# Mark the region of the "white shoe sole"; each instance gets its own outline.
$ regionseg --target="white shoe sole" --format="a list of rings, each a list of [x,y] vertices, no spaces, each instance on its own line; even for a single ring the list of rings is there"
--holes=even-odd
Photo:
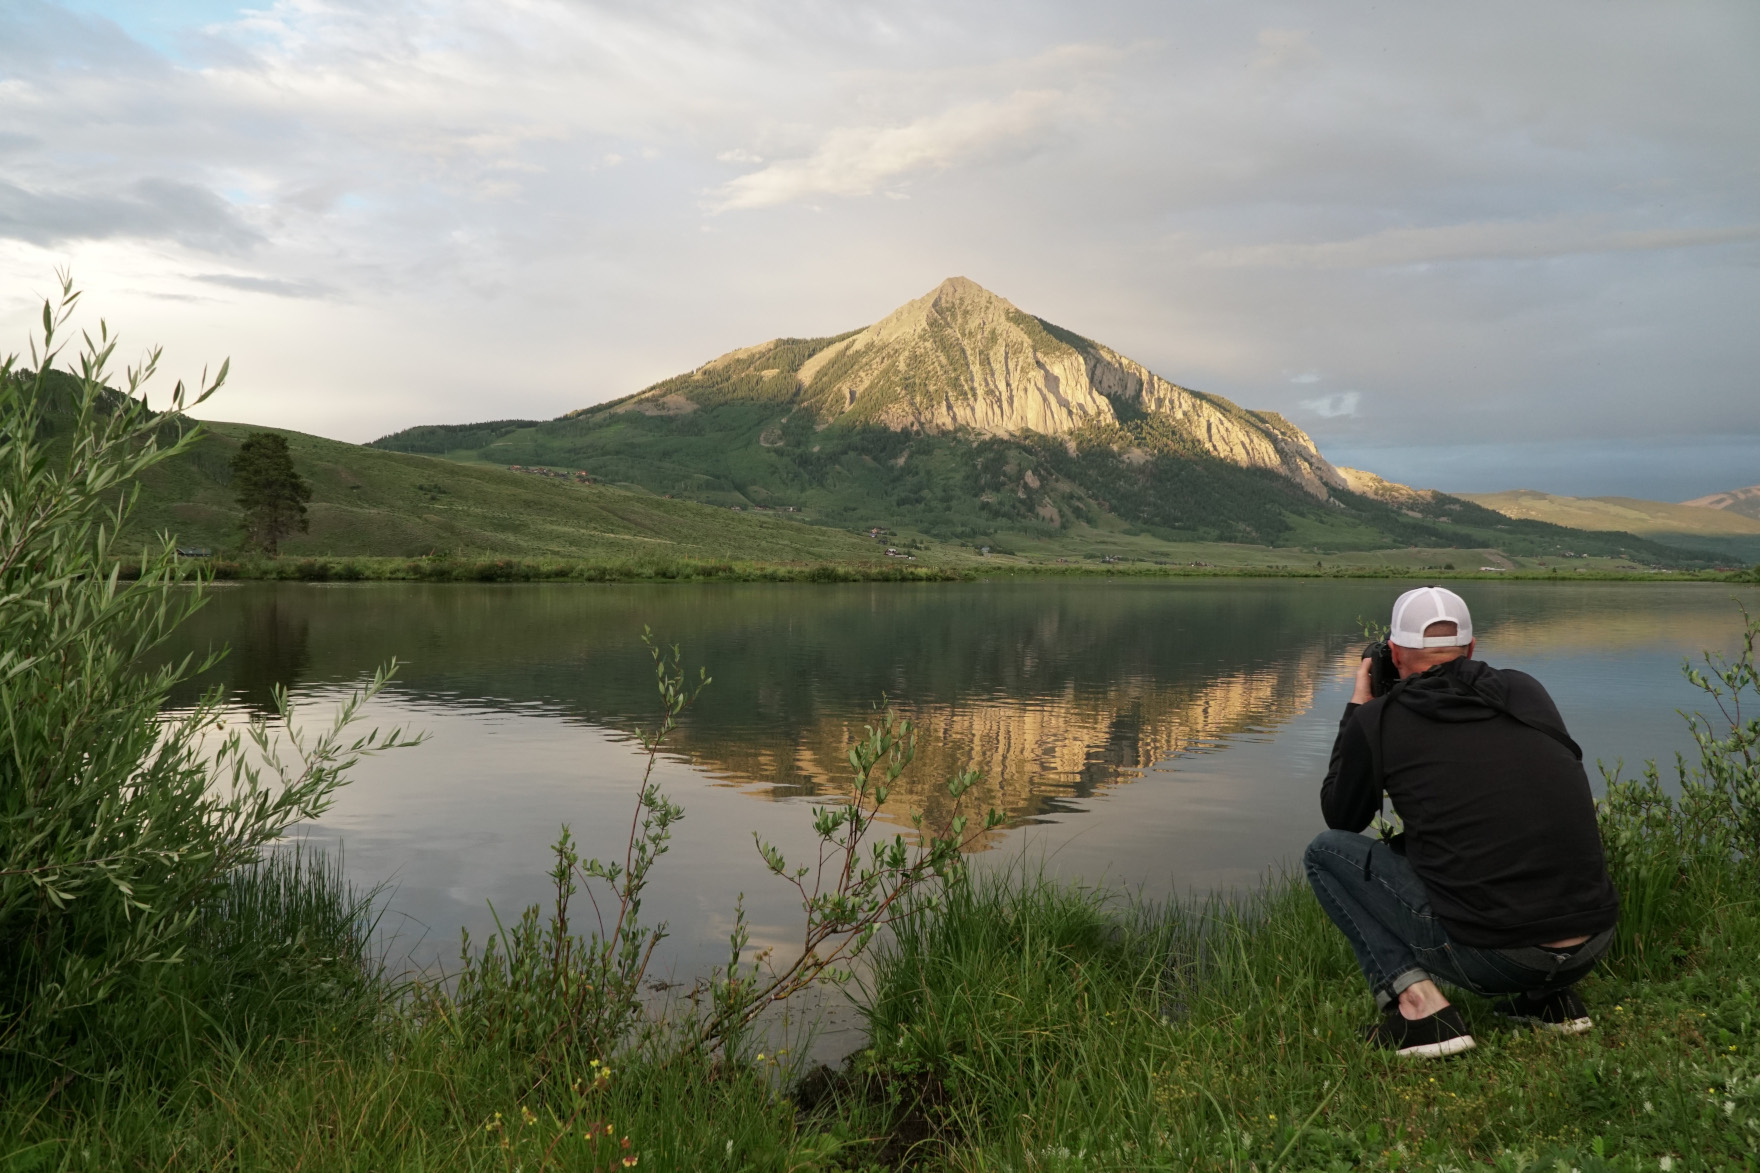
[[[1434,1043],[1413,1045],[1400,1049],[1397,1053],[1400,1057],[1419,1058],[1441,1058],[1465,1052],[1474,1048],[1476,1044],[1471,1035],[1462,1035]]]

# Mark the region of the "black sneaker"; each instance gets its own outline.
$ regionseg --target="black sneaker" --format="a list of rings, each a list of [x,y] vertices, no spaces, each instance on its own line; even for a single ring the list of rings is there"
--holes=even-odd
[[[1570,1035],[1583,1033],[1593,1028],[1593,1022],[1584,1003],[1570,986],[1538,999],[1526,994],[1518,994],[1500,1000],[1494,1005],[1498,1013],[1512,1020],[1528,1023],[1537,1028]]]
[[[1424,1058],[1441,1058],[1461,1053],[1474,1048],[1476,1044],[1455,1006],[1448,1006],[1430,1016],[1415,1020],[1406,1020],[1395,1005],[1388,1008],[1382,1021],[1366,1029],[1364,1033],[1366,1041],[1375,1046],[1395,1050],[1401,1057]]]

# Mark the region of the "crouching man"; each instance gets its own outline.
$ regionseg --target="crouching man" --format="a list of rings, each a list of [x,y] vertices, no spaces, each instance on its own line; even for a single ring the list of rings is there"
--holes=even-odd
[[[1366,1033],[1372,1043],[1413,1057],[1440,1057],[1471,1049],[1474,1040],[1437,982],[1497,998],[1503,1014],[1563,1033],[1579,1033],[1593,1024],[1573,987],[1608,949],[1618,914],[1581,753],[1544,688],[1532,676],[1475,661],[1471,617],[1463,598],[1441,587],[1425,587],[1401,594],[1393,609],[1389,644],[1399,679],[1383,696],[1371,697],[1371,660],[1364,658],[1335,742],[1320,801],[1328,829],[1308,846],[1303,863],[1317,899],[1348,939],[1384,1017]],[[1391,842],[1364,836],[1386,793],[1404,828]]]

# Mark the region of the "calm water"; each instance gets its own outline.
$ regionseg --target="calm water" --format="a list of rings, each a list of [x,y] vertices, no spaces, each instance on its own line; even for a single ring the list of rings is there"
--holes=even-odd
[[[1397,584],[1296,581],[699,586],[254,584],[222,588],[180,637],[189,651],[229,644],[232,654],[206,683],[224,682],[237,706],[260,710],[283,683],[316,723],[343,689],[395,655],[405,666],[369,717],[427,731],[426,744],[363,762],[330,814],[304,832],[342,848],[350,874],[369,884],[387,881],[401,948],[423,961],[454,955],[461,924],[480,940],[491,924],[489,902],[505,917],[543,896],[548,844],[566,821],[590,853],[621,852],[641,763],[631,733],[654,718],[653,672],[639,638],[644,624],[715,677],[656,776],[686,811],[646,906],[673,926],[664,967],[686,977],[720,960],[735,897],[743,892],[755,942],[785,946],[796,934],[798,908],[757,859],[752,832],[804,856],[812,801],[838,785],[844,750],[882,692],[896,699],[924,730],[914,776],[888,806],[901,821],[911,806],[936,806],[940,781],[969,763],[985,773],[979,801],[1004,807],[1012,821],[984,846],[985,867],[1028,859],[1064,876],[1142,887],[1149,894],[1246,884],[1295,854],[1320,826],[1316,793],[1361,640],[1357,616],[1386,617]],[[1678,672],[1682,656],[1733,648],[1740,627],[1731,589],[1757,606],[1760,590],[1725,585],[1471,584],[1481,659],[1535,673],[1550,689],[1590,760],[1665,758],[1690,745],[1675,709],[1699,703]]]

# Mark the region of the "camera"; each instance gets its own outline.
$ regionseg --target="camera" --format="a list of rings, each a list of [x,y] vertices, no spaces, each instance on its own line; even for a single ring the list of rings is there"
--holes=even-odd
[[[1399,680],[1399,674],[1393,660],[1389,643],[1385,639],[1368,645],[1363,651],[1363,658],[1370,661],[1370,690],[1372,698],[1385,695]]]

